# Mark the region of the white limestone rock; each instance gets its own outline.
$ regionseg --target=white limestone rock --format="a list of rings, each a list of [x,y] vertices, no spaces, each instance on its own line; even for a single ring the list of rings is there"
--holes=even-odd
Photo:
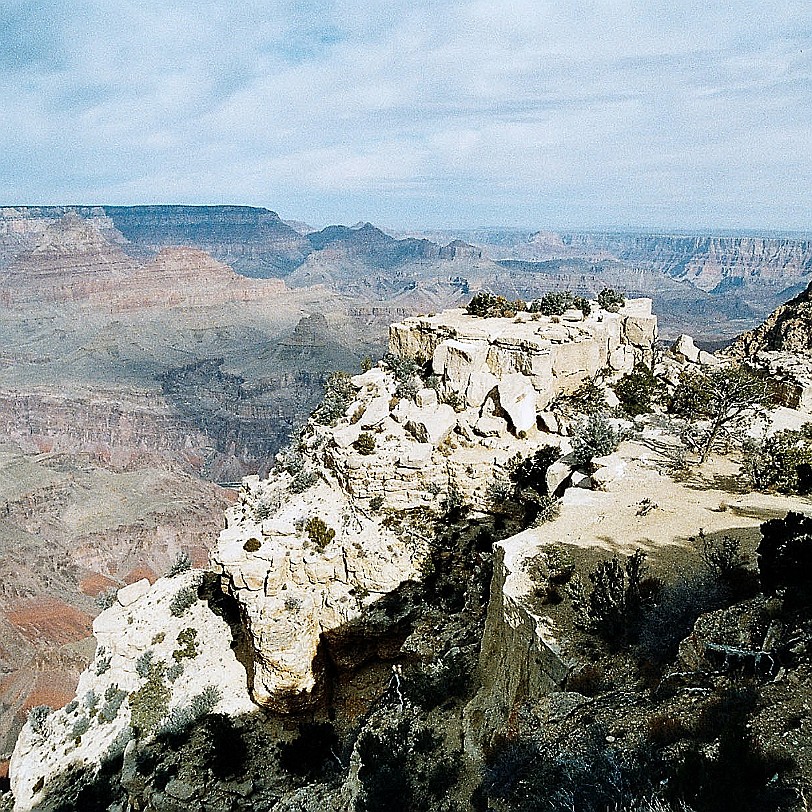
[[[407,432],[411,433],[418,442],[436,445],[448,436],[457,423],[457,415],[453,408],[446,404],[440,404],[433,407],[425,408],[417,408],[411,411],[409,417],[404,426]]]
[[[130,590],[126,607],[118,602],[98,616],[92,625],[98,645],[94,661],[80,676],[75,701],[49,715],[40,729],[35,730],[29,721],[21,730],[10,764],[10,781],[17,812],[42,808],[43,793],[58,792],[58,777],[73,767],[93,770],[106,758],[122,753],[134,734],[133,721],[144,724],[137,693],[151,678],[164,687],[164,705],[156,705],[155,726],[140,730],[141,739],[151,739],[174,710],[176,714],[190,707],[191,700],[208,689],[211,699],[209,710],[237,716],[257,709],[248,696],[246,671],[233,654],[231,628],[195,595],[204,573],[192,570],[171,578],[162,578],[137,596]],[[191,593],[191,603],[178,613],[172,611],[177,595]]]
[[[681,356],[691,363],[700,363],[700,351],[695,345],[692,337],[686,334],[681,334],[674,343],[673,348],[674,353]]]
[[[499,402],[502,408],[509,416],[516,433],[528,431],[536,426],[536,393],[526,376],[518,374],[509,374],[502,378],[498,383]]]

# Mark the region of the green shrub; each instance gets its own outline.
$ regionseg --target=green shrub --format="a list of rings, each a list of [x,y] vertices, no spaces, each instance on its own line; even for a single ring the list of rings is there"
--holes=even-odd
[[[359,436],[357,440],[353,443],[353,447],[362,455],[370,455],[375,452],[376,444],[376,438],[371,434],[363,431]]]
[[[590,628],[614,648],[633,640],[637,634],[642,609],[652,601],[653,596],[649,591],[644,576],[646,555],[638,549],[633,555],[628,557],[622,566],[617,557],[598,564],[589,576],[593,586],[588,598],[587,613]]]
[[[170,602],[170,611],[173,616],[180,617],[193,605],[198,601],[198,584],[192,583],[181,588],[172,598]]]
[[[699,529],[698,540],[701,545],[700,553],[705,564],[710,572],[717,577],[726,576],[743,567],[746,562],[741,553],[741,541],[728,535],[724,535],[720,537],[710,537],[705,535],[704,531]]]
[[[540,495],[547,494],[546,474],[549,467],[562,456],[559,447],[549,445],[545,445],[536,450],[534,454],[509,466],[509,476],[520,492],[530,488]]]
[[[312,415],[313,420],[318,424],[332,426],[345,414],[354,394],[354,390],[350,380],[350,376],[343,372],[334,372],[326,379],[323,399],[321,403],[314,411]]]
[[[136,671],[137,675],[143,678],[147,678],[149,675],[153,666],[154,654],[153,650],[147,650],[138,657],[136,661]]]
[[[383,507],[384,501],[384,497],[379,495],[371,498],[369,502],[369,506],[372,511],[379,511]]]
[[[166,577],[174,577],[188,571],[191,567],[191,560],[187,552],[179,550],[173,563],[166,572]]]
[[[517,312],[525,310],[527,305],[521,300],[511,302],[504,297],[484,291],[479,291],[471,300],[466,308],[466,312],[470,315],[486,318],[513,318]]]
[[[107,672],[111,666],[112,656],[101,647],[96,655],[94,666],[95,673],[99,676]]]
[[[776,490],[783,493],[807,495],[812,491],[812,424],[808,423],[799,430],[781,430],[757,443],[751,442],[745,447],[743,457],[743,470],[753,487],[764,490]]]
[[[543,314],[548,316],[561,315],[568,310],[573,309],[580,310],[587,317],[591,312],[591,305],[586,298],[574,295],[569,291],[552,291],[533,301],[528,308],[530,312]]]
[[[187,705],[174,707],[166,716],[156,731],[156,735],[163,738],[177,736],[186,732],[197,721],[210,713],[222,698],[220,690],[214,686],[207,686],[201,693],[194,696]]]
[[[177,663],[184,659],[192,659],[198,656],[197,639],[197,630],[193,628],[189,627],[180,631],[177,637],[177,642],[180,647],[173,652],[173,658]]]
[[[136,735],[147,734],[154,730],[161,719],[166,715],[171,692],[163,682],[164,672],[164,664],[159,662],[153,664],[147,679],[142,687],[129,695],[129,704],[131,712],[131,725],[136,733]]]
[[[257,552],[261,547],[261,542],[256,538],[252,537],[247,539],[243,546],[244,551],[251,553]]]
[[[579,423],[572,438],[573,454],[575,461],[580,465],[584,466],[590,464],[593,458],[607,455],[616,450],[620,439],[617,433],[611,426],[605,416],[599,413],[589,415]]]
[[[325,522],[320,518],[316,516],[308,519],[304,527],[310,541],[315,546],[317,550],[322,551],[332,542],[336,534],[335,530],[327,526]]]
[[[94,600],[96,606],[100,611],[104,611],[112,607],[116,602],[118,589],[114,587],[99,593]]]
[[[27,719],[33,733],[39,736],[44,736],[47,730],[47,721],[53,709],[46,705],[40,705],[31,708],[28,712]]]
[[[634,367],[633,371],[623,376],[613,387],[614,391],[617,396],[624,411],[632,417],[642,414],[650,413],[660,390],[660,385],[650,368],[639,361]]]
[[[576,411],[588,414],[594,414],[603,411],[607,408],[606,395],[604,389],[597,384],[594,380],[589,379],[580,385],[572,394],[561,397],[561,401]]]
[[[625,305],[625,297],[622,293],[618,292],[611,288],[604,288],[597,296],[597,304],[603,309],[609,312],[616,312]]]
[[[126,691],[121,690],[117,684],[110,684],[107,688],[104,695],[105,701],[98,715],[100,723],[110,723],[115,719],[122,704],[127,695]]]

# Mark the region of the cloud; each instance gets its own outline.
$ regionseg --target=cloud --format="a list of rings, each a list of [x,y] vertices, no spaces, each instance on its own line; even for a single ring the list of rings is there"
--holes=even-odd
[[[0,191],[6,202],[242,202],[263,205],[317,222],[376,220],[405,225],[460,225],[486,222],[543,227],[749,227],[812,229],[806,197],[812,174],[812,61],[808,47],[812,12],[796,2],[714,4],[675,0],[665,6],[640,0],[512,0],[511,4],[469,0],[319,0],[228,3],[224,0],[125,0],[115,4],[98,0],[12,0],[0,26],[0,101],[6,114],[0,142]]]

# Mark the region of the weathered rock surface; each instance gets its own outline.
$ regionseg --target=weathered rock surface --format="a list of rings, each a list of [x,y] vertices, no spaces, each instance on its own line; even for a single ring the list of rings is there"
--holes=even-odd
[[[69,781],[73,770],[95,768],[104,761],[123,754],[137,727],[142,738],[148,739],[170,724],[180,728],[191,723],[196,713],[217,711],[234,715],[250,712],[254,707],[247,692],[247,674],[231,649],[232,632],[229,626],[196,596],[204,574],[194,570],[158,581],[151,588],[147,582],[136,583],[120,591],[117,603],[97,617],[92,627],[98,644],[94,661],[80,677],[75,700],[34,724],[30,720],[21,733],[10,764],[10,777],[16,810],[53,809],[60,805],[60,782]],[[195,704],[195,697],[206,696]]]

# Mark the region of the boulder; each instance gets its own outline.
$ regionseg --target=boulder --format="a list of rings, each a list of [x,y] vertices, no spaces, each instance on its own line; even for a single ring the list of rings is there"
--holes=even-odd
[[[419,407],[423,407],[436,406],[438,402],[438,398],[436,390],[429,388],[420,389],[415,397],[415,401]]]
[[[592,460],[592,464],[597,467],[591,477],[595,487],[601,490],[607,490],[614,483],[625,475],[627,468],[627,462],[616,452],[602,457],[597,457]]]
[[[498,388],[500,405],[510,418],[516,433],[528,431],[536,426],[536,392],[526,376],[518,374],[508,374],[499,381]]]
[[[148,579],[144,578],[120,589],[117,594],[117,601],[122,607],[126,607],[132,604],[149,591],[150,587],[150,583]]]
[[[543,429],[550,433],[556,434],[559,433],[559,422],[555,414],[549,411],[539,412],[538,418],[540,421]]]
[[[686,334],[681,334],[674,343],[673,348],[674,353],[682,356],[688,361],[692,363],[699,363],[700,355],[700,351],[695,345],[692,337]]]
[[[557,460],[550,465],[546,473],[546,480],[547,492],[551,495],[555,495],[571,476],[573,469],[571,466],[561,460]]]
[[[700,350],[699,355],[699,363],[703,365],[710,366],[716,366],[722,363],[720,359],[713,354],[705,351]]]
[[[436,445],[448,435],[457,423],[457,415],[453,408],[445,403],[429,408],[411,410],[410,418],[405,423],[404,427],[418,442]]]
[[[501,436],[507,433],[508,425],[504,419],[494,416],[483,415],[476,422],[473,427],[473,432],[481,437],[494,437]]]

